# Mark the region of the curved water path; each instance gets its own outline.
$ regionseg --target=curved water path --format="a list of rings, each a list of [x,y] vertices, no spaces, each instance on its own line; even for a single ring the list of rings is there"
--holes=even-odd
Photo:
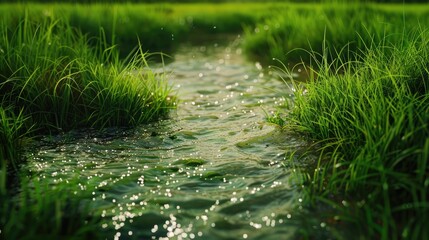
[[[214,44],[209,46],[184,46],[175,54],[173,62],[159,69],[166,72],[180,100],[177,111],[173,112],[170,119],[132,129],[107,129],[101,133],[88,130],[45,138],[37,150],[29,154],[31,170],[40,181],[47,181],[59,188],[72,189],[78,196],[80,191],[90,192],[91,198],[87,199],[95,213],[102,217],[102,226],[109,239],[287,239],[293,236],[297,229],[294,212],[299,207],[300,199],[291,177],[292,166],[285,156],[306,144],[303,140],[281,131],[265,121],[265,113],[282,104],[288,88],[280,81],[263,70],[259,64],[246,62],[235,42],[226,46]]]

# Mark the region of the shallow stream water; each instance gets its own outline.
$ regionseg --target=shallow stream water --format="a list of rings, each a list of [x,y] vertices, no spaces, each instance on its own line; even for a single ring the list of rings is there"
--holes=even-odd
[[[31,170],[40,181],[46,181],[59,188],[70,189],[67,185],[73,184],[77,196],[81,190],[90,192],[91,198],[87,199],[95,213],[102,217],[101,229],[105,232],[108,239],[290,239],[295,235],[298,227],[295,217],[301,201],[299,192],[294,183],[289,154],[308,144],[298,137],[281,131],[277,127],[266,122],[266,114],[283,104],[290,90],[284,83],[262,68],[259,64],[246,61],[236,41],[227,45],[211,44],[207,46],[184,46],[175,53],[173,62],[158,69],[165,72],[180,100],[176,110],[172,112],[169,119],[131,129],[106,129],[102,133],[89,130],[48,137],[43,140],[40,147],[28,154]]]

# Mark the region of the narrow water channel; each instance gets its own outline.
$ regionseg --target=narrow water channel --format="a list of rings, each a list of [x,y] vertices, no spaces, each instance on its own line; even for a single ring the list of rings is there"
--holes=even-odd
[[[79,191],[89,191],[92,197],[87,199],[95,213],[102,217],[101,229],[105,232],[108,239],[290,239],[296,232],[295,212],[300,203],[299,193],[293,183],[291,164],[287,163],[288,154],[306,144],[303,140],[283,132],[265,121],[265,112],[270,112],[283,103],[288,90],[284,83],[272,76],[258,64],[246,61],[235,41],[228,45],[211,44],[207,46],[183,46],[174,54],[174,61],[158,69],[164,71],[181,101],[168,120],[141,126],[135,129],[108,129],[101,132],[83,131],[45,138],[37,150],[28,154],[31,170],[38,179],[64,189],[71,189],[79,195]]]

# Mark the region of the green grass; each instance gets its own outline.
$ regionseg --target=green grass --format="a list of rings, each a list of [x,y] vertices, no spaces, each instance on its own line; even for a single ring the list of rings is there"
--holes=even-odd
[[[297,91],[291,112],[287,119],[288,127],[306,134],[318,143],[321,156],[313,173],[308,174],[308,192],[311,200],[328,203],[337,210],[341,220],[354,224],[359,233],[368,238],[393,239],[425,239],[429,237],[429,232],[424,224],[428,221],[429,205],[428,195],[429,117],[429,31],[420,29],[413,34],[403,35],[400,44],[383,41],[366,46],[357,59],[342,61],[341,54],[331,62],[328,52],[332,49],[325,48],[322,57],[317,56],[313,68],[318,73],[304,85],[296,84]]]
[[[285,62],[298,62],[302,59],[307,60],[312,59],[306,51],[312,50],[321,51],[320,46],[324,40],[333,46],[342,47],[346,45],[353,51],[357,51],[373,40],[380,40],[387,34],[393,37],[403,33],[405,13],[406,17],[406,25],[427,24],[429,8],[425,5],[377,4],[345,3],[275,3],[195,3],[191,4],[169,3],[147,4],[30,4],[6,4],[0,5],[0,13],[5,18],[4,22],[8,24],[16,22],[26,14],[32,19],[40,21],[44,18],[65,18],[70,25],[79,29],[90,38],[98,37],[100,27],[102,27],[108,43],[117,46],[122,58],[131,52],[140,40],[143,51],[172,53],[181,43],[203,37],[207,39],[216,35],[229,34],[240,34],[244,31],[244,50],[249,57],[268,64],[273,64],[272,57]]]
[[[281,112],[270,119],[278,124],[287,126],[306,134],[319,143],[320,158],[315,171],[306,175],[310,200],[327,203],[335,209],[340,220],[352,223],[356,231],[369,238],[394,239],[422,239],[429,238],[425,225],[429,204],[427,200],[429,144],[429,103],[428,90],[429,34],[424,30],[416,33],[409,29],[419,25],[424,29],[428,23],[428,8],[423,5],[277,4],[255,3],[244,5],[240,3],[201,4],[126,4],[122,5],[38,4],[0,4],[0,94],[1,98],[0,117],[1,158],[0,181],[1,233],[8,238],[28,239],[34,236],[53,239],[66,237],[91,238],[97,222],[88,221],[85,210],[79,211],[86,205],[75,198],[45,186],[28,187],[27,176],[18,176],[23,192],[17,193],[10,188],[17,169],[22,162],[20,155],[22,140],[31,126],[44,133],[84,127],[133,126],[163,117],[174,107],[174,99],[164,75],[152,72],[147,64],[148,51],[172,51],[181,43],[203,36],[209,38],[218,34],[238,34],[244,29],[244,49],[247,55],[270,65],[272,57],[287,62],[307,61],[311,79],[303,88],[300,83],[295,86],[297,90],[289,118],[285,121]]]
[[[4,239],[101,239],[99,228],[99,219],[91,214],[89,202],[80,200],[90,197],[90,192],[81,193],[73,179],[69,179],[70,183],[60,188],[44,183],[36,178],[27,176],[20,176],[22,189],[12,197],[5,195],[0,195],[0,236]],[[77,191],[79,194],[72,194]]]
[[[245,26],[253,26],[262,19],[271,17],[271,14],[279,12],[285,4],[267,3],[250,3],[246,4],[236,3],[227,3],[215,4],[205,3],[183,4],[56,4],[36,4],[0,4],[0,14],[4,19],[5,25],[12,25],[18,22],[26,15],[33,21],[43,22],[43,19],[53,19],[64,18],[70,26],[80,29],[83,34],[87,34],[89,38],[99,38],[100,26],[105,33],[106,41],[111,45],[116,45],[122,57],[127,56],[139,43],[143,51],[170,53],[176,49],[179,44],[201,38],[206,39],[221,34],[240,34]]]
[[[318,207],[329,232],[337,238],[346,238],[348,228],[356,233],[353,237],[364,239],[429,239],[429,232],[424,225],[428,220],[429,204],[427,188],[429,184],[428,176],[429,130],[429,52],[427,7],[420,5],[294,5],[282,15],[269,19],[253,28],[247,28],[245,36],[244,49],[248,54],[267,64],[293,66],[284,76],[291,76],[295,68],[303,68],[310,78],[306,83],[295,82],[295,95],[285,118],[281,118],[284,112],[268,118],[269,121],[305,134],[313,141],[321,157],[311,171],[303,170],[302,175],[310,208]],[[320,233],[320,229],[315,231],[314,236]]]
[[[3,103],[23,110],[24,115],[31,117],[37,128],[57,130],[68,130],[79,127],[133,126],[156,119],[165,115],[174,105],[173,97],[169,96],[170,90],[162,74],[156,74],[147,67],[146,54],[140,50],[130,57],[120,61],[115,47],[109,47],[101,37],[98,42],[98,47],[89,46],[86,37],[61,19],[55,20],[48,19],[38,24],[26,18],[11,28],[3,24],[0,28],[1,39],[0,44],[4,53],[0,56],[0,92]]]
[[[392,40],[400,40],[405,30],[417,25],[429,25],[428,13],[429,9],[426,5],[382,5],[349,3],[345,4],[338,3],[336,4],[292,4],[280,14],[276,15],[261,22],[255,27],[246,27],[243,46],[245,53],[252,58],[267,64],[276,64],[273,58],[286,63],[295,63],[303,61],[307,62],[312,60],[311,52],[321,53],[323,44],[330,46],[334,52],[333,57],[340,57],[344,60],[349,59],[350,55],[359,55],[360,51],[365,50],[365,45],[381,41],[387,37]],[[334,50],[343,53],[339,56],[335,54]],[[341,51],[345,46],[349,51]]]
[[[13,112],[11,108],[6,108],[0,107],[0,142],[2,143],[0,147],[0,195],[2,196],[7,194],[9,187],[11,183],[11,174],[8,172],[16,172],[18,169],[22,161],[21,155],[21,151],[24,137],[28,134],[29,128],[25,128],[26,120],[21,112],[16,116]]]
[[[28,119],[23,116],[21,112],[16,116],[11,108],[5,108],[0,107],[0,139],[2,144],[0,146],[0,238],[5,239],[75,239],[92,238],[97,236],[97,231],[93,230],[98,226],[98,220],[90,215],[88,210],[89,204],[80,201],[78,197],[83,197],[83,193],[76,197],[71,194],[75,189],[72,188],[78,184],[71,184],[65,189],[57,189],[53,190],[52,186],[42,184],[37,179],[33,177],[30,185],[30,176],[24,176],[19,166],[24,162],[21,155],[23,150],[25,137],[29,135],[30,128],[26,125]],[[19,185],[21,188],[17,189]]]
[[[81,239],[92,238],[98,234],[94,229],[98,226],[97,219],[87,219],[87,205],[80,200],[82,196],[70,196],[69,189],[53,190],[51,186],[35,186],[30,189],[29,177],[24,175],[19,167],[26,161],[21,156],[23,149],[24,136],[30,135],[30,131],[36,130],[39,135],[85,127],[102,128],[113,126],[125,126],[130,127],[149,122],[166,116],[171,108],[175,108],[175,98],[163,74],[158,74],[150,69],[146,60],[147,55],[141,48],[137,48],[135,53],[124,59],[120,59],[116,47],[108,45],[104,33],[101,29],[99,39],[88,39],[80,30],[70,26],[65,19],[46,18],[36,22],[27,15],[15,23],[1,22],[0,29],[0,139],[2,143],[0,147],[0,236],[10,239]]]

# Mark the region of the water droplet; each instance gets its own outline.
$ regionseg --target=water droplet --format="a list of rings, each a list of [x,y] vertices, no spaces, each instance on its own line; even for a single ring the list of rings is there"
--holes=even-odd
[[[152,233],[156,233],[158,230],[158,225],[154,225],[154,226],[151,230]]]

